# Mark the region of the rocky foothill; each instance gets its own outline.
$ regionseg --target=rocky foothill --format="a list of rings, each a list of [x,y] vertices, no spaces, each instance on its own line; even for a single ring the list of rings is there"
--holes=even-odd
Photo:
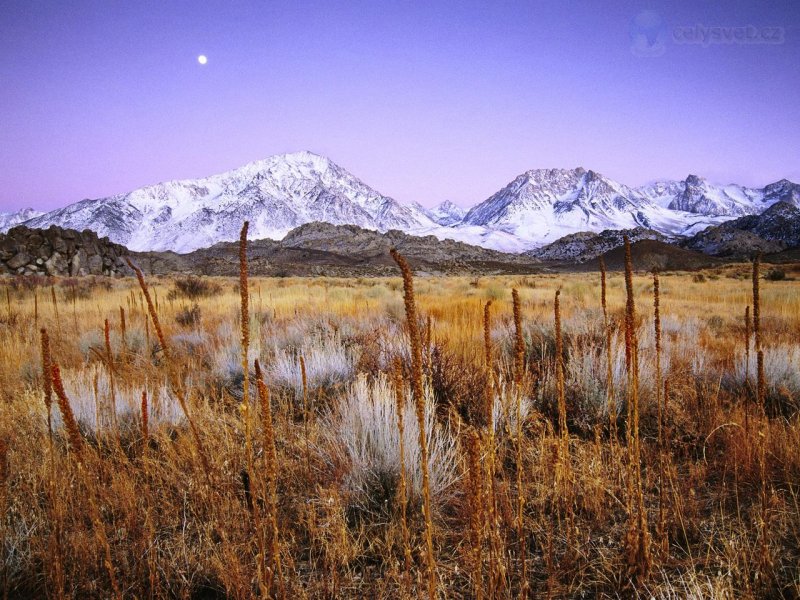
[[[101,238],[94,232],[87,229],[81,232],[52,225],[46,229],[32,229],[25,226],[16,226],[4,234],[0,234],[0,274],[66,276],[98,275],[111,276],[121,276],[130,272],[123,258],[129,253],[125,247],[112,242],[106,237]]]

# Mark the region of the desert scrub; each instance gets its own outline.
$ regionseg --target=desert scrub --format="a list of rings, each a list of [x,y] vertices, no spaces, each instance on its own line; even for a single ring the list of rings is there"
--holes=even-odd
[[[321,389],[329,389],[350,381],[354,374],[354,366],[358,359],[358,349],[345,347],[338,333],[309,338],[298,349],[288,349],[276,351],[272,362],[267,369],[270,383],[292,390],[296,399],[302,399],[303,389],[303,381],[300,362],[300,356],[304,358],[308,392],[312,392]]]
[[[216,282],[207,278],[193,276],[179,278],[174,281],[174,288],[169,292],[168,299],[184,298],[194,300],[218,295],[222,293],[222,286]]]
[[[205,351],[211,364],[210,372],[217,388],[226,391],[229,395],[238,400],[243,399],[244,387],[244,374],[242,356],[242,339],[231,322],[224,322],[217,327],[216,336],[206,339]],[[252,364],[260,356],[261,348],[259,338],[254,338],[248,345],[248,364]],[[255,395],[249,389],[251,401]]]
[[[218,355],[241,377],[240,297],[231,293],[234,279],[220,279],[226,293],[198,301],[204,316],[194,328],[179,328],[174,317],[193,301],[167,300],[172,278],[151,280],[152,312],[137,282],[123,278],[72,305],[56,280],[54,305],[50,289],[10,291],[13,322],[0,321],[0,438],[7,441],[5,545],[9,597],[113,597],[112,574],[125,597],[420,597],[429,594],[418,432],[434,450],[430,432],[446,434],[447,461],[430,456],[433,512],[432,550],[437,598],[490,597],[521,598],[522,559],[527,553],[528,597],[722,597],[733,598],[796,597],[799,574],[797,483],[800,479],[800,430],[795,412],[765,416],[754,400],[757,369],[752,318],[741,319],[754,300],[747,285],[725,276],[694,285],[689,273],[660,273],[663,395],[663,446],[658,440],[656,357],[651,275],[632,273],[639,375],[642,492],[651,534],[657,534],[650,573],[637,583],[624,566],[629,517],[638,522],[638,499],[626,489],[637,473],[635,457],[628,457],[624,417],[612,446],[605,393],[607,364],[599,275],[542,273],[524,287],[518,277],[482,277],[477,288],[466,278],[426,277],[416,289],[414,313],[428,425],[416,430],[411,392],[412,352],[401,279],[250,279],[251,362],[260,343],[261,377],[251,375],[252,460],[248,463],[245,413],[219,385]],[[759,317],[766,401],[795,389],[800,306],[797,281],[767,282],[761,279]],[[344,383],[310,391],[307,426],[301,422],[293,384],[275,383],[270,368],[283,352],[296,381],[300,378],[299,359],[325,339],[357,357]],[[574,504],[569,531],[554,474],[559,440],[556,410],[553,295],[561,287],[561,323]],[[616,411],[626,415],[623,331],[626,286],[621,273],[608,272],[606,293]],[[57,363],[85,459],[82,477],[54,394],[54,444],[49,444],[45,382],[40,329],[47,328],[53,362]],[[523,389],[535,402],[516,419],[516,343],[512,290],[518,288],[525,353]],[[489,284],[507,291],[491,304],[490,343],[494,395],[490,419],[485,416],[487,379],[483,313]],[[118,429],[112,425],[103,328],[108,319],[114,363]],[[400,496],[400,430],[409,501],[404,532]],[[128,349],[122,339],[121,306],[126,317],[125,338],[148,335],[153,348]],[[434,488],[439,464],[452,465],[455,481],[441,492]],[[487,477],[486,422],[495,422],[492,478]],[[195,437],[180,405],[176,390],[182,391],[199,436]],[[744,386],[745,338],[749,341],[750,387]],[[210,477],[201,472],[201,449],[207,448]],[[395,420],[399,386],[403,427]],[[431,347],[427,341],[428,316],[432,324]],[[171,408],[162,423],[157,411]],[[390,294],[370,291],[381,284]]]
[[[139,328],[132,329],[128,328],[124,338],[118,330],[112,329],[109,334],[109,339],[114,359],[119,360],[126,356],[136,355],[144,351],[146,347],[145,333]],[[101,326],[82,333],[77,340],[78,348],[85,362],[91,362],[106,352],[105,345],[104,332]]]
[[[400,478],[400,436],[397,424],[397,405],[395,393],[391,381],[381,374],[372,381],[362,374],[352,385],[336,406],[327,429],[331,434],[346,466],[345,484],[352,493],[356,506],[369,511],[379,511],[394,501]],[[460,459],[456,440],[447,427],[437,423],[433,398],[429,388],[425,391],[424,430],[429,452],[428,460],[431,496],[434,505],[440,506],[452,498],[454,487],[460,476]],[[403,412],[403,440],[406,488],[409,501],[417,503],[421,500],[423,491],[422,471],[420,465],[419,427],[411,394],[407,388],[403,393],[406,400]]]
[[[115,389],[112,406],[111,382],[105,369],[95,368],[77,371],[69,370],[61,370],[64,389],[79,427],[87,435],[106,433],[114,429],[114,413],[117,420],[119,429],[129,435],[138,429],[141,416],[141,388],[123,386]],[[185,422],[180,406],[163,383],[147,389],[149,409],[148,419],[152,430],[162,424],[172,427],[180,426]],[[60,415],[56,410],[53,414],[53,425],[56,429],[62,426]]]
[[[763,351],[763,370],[765,382],[765,403],[771,407],[777,407],[780,412],[788,416],[800,410],[800,346],[783,345],[767,347]],[[732,373],[727,373],[723,380],[731,391],[735,393],[746,393],[752,386],[753,374],[757,372],[758,367],[756,354],[752,348],[748,354],[737,356]]]
[[[202,314],[199,305],[194,304],[191,308],[187,307],[180,310],[175,317],[175,320],[177,324],[184,328],[197,327],[200,323]]]

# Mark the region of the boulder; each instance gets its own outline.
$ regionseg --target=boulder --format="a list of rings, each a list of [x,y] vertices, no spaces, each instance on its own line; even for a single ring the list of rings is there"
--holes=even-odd
[[[57,252],[56,252],[45,262],[44,266],[47,274],[53,276],[66,274],[68,270],[68,264],[66,258]]]
[[[31,260],[31,256],[23,251],[18,253],[12,258],[7,262],[8,267],[12,269],[18,269],[28,264]]]
[[[84,267],[87,261],[87,257],[86,253],[82,248],[73,255],[70,264],[70,272],[69,270],[71,276],[77,276],[86,274],[86,270]]]
[[[88,257],[86,263],[86,267],[89,273],[93,275],[101,275],[103,268],[103,260],[101,256],[97,254],[93,254]]]

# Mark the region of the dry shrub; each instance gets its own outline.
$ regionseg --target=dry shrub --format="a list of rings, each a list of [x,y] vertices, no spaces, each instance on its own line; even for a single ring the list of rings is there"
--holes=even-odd
[[[201,309],[196,303],[190,308],[183,308],[175,317],[176,322],[182,327],[186,328],[195,327],[199,325],[201,318]]]
[[[466,424],[481,427],[486,425],[485,411],[483,407],[483,394],[487,386],[488,376],[486,370],[475,368],[473,362],[459,354],[453,352],[442,346],[436,346],[431,355],[431,367],[430,384],[437,405],[445,410],[452,406]]]
[[[214,296],[221,294],[223,290],[221,285],[209,279],[193,276],[179,278],[174,281],[174,287],[169,294],[169,299],[182,298],[193,300]]]

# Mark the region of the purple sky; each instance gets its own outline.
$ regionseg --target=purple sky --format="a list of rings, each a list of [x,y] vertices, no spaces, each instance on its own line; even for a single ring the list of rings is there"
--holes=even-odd
[[[0,13],[0,211],[24,207],[53,208],[88,197],[102,197],[165,180],[208,176],[272,154],[305,149],[326,155],[386,195],[430,205],[448,198],[465,206],[482,200],[529,168],[585,166],[632,185],[697,173],[714,181],[761,185],[784,177],[800,182],[800,2],[686,2],[515,2],[493,1],[413,2],[143,1],[57,1],[5,0]],[[680,43],[697,24],[707,27],[753,26],[763,43]],[[200,53],[209,56],[205,67],[196,62]]]

